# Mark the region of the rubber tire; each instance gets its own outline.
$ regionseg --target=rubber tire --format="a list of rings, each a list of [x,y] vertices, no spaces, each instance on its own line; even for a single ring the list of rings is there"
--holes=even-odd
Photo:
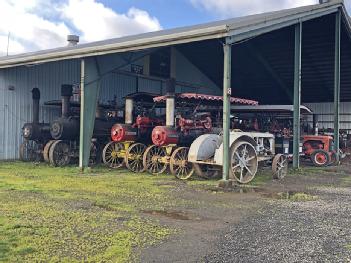
[[[311,157],[311,160],[314,166],[319,167],[324,167],[328,166],[331,160],[330,155],[329,157],[329,153],[324,150],[320,149],[321,150],[317,150],[312,153],[310,159]],[[316,155],[319,154],[323,154],[325,156],[326,160],[327,161],[323,164],[317,162],[316,159]]]

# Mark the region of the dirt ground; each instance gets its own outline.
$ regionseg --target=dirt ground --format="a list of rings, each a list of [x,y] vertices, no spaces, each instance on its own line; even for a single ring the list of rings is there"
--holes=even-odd
[[[195,180],[183,182],[168,175],[152,176],[145,174],[134,175],[124,170],[111,170],[101,167],[95,168],[82,175],[76,167],[53,168],[43,164],[0,163],[0,262],[187,262],[351,262],[351,230],[349,217],[351,213],[351,165],[319,169],[306,167],[297,172],[292,172],[282,181],[273,181],[269,169],[263,170],[249,186],[223,189],[217,187],[218,181]]]
[[[145,249],[141,255],[141,262],[351,262],[351,187],[351,168],[348,164],[335,168],[326,168],[322,169],[308,168],[303,168],[300,172],[292,174],[281,181],[266,180],[253,187],[229,189],[225,191],[218,190],[214,187],[203,186],[200,190],[191,191],[187,188],[181,187],[173,189],[173,194],[193,200],[199,204],[198,207],[182,208],[183,214],[190,216],[186,218],[178,218],[171,215],[160,214],[148,215],[157,218],[164,224],[174,226],[180,229],[179,233],[161,244]]]

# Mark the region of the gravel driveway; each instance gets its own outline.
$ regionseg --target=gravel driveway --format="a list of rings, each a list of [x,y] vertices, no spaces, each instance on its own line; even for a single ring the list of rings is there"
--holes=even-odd
[[[313,190],[313,194],[319,197],[314,201],[297,202],[289,200],[270,200],[267,205],[261,208],[251,217],[247,218],[240,224],[232,225],[222,235],[213,251],[199,262],[351,262],[351,188],[320,187]]]

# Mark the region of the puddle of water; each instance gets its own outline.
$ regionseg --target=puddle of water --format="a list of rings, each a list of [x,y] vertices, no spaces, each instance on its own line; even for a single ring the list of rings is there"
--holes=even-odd
[[[162,216],[178,220],[191,220],[192,218],[188,215],[185,213],[181,211],[177,211],[159,210],[143,210],[142,212],[146,214],[148,214],[158,216]]]

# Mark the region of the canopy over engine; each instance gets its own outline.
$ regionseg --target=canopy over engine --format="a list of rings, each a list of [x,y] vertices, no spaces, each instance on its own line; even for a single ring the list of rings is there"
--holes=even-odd
[[[33,118],[31,123],[25,123],[22,129],[22,134],[25,140],[46,140],[50,138],[50,128],[49,124],[45,123],[39,123],[39,112],[40,94],[40,90],[37,88],[33,88],[32,91],[33,106],[32,111]]]

